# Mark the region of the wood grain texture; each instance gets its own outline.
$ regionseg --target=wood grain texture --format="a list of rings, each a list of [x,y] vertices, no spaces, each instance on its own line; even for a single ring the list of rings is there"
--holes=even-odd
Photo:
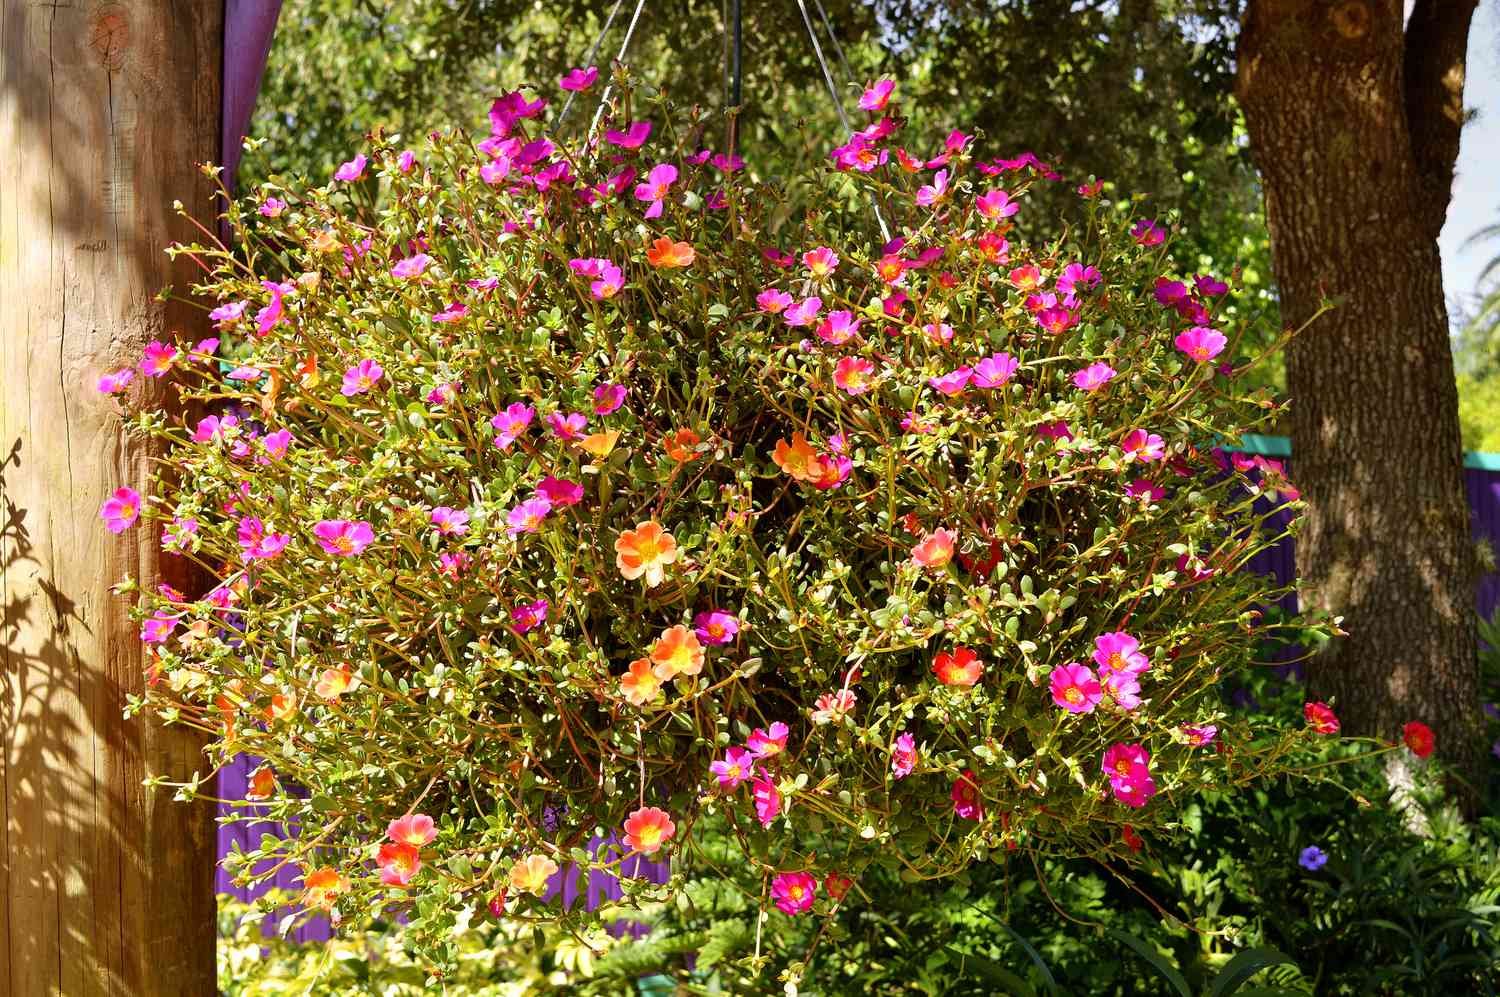
[[[3,792],[3,864],[0,868],[0,992],[11,997],[214,993],[213,825],[210,805],[184,806],[141,786],[148,773],[181,778],[204,766],[197,741],[187,733],[121,717],[127,695],[143,690],[142,655],[126,602],[108,591],[126,573],[150,582],[182,570],[161,561],[155,529],[143,525],[117,538],[102,529],[97,510],[110,491],[125,483],[146,492],[150,452],[123,431],[123,414],[160,396],[162,386],[141,377],[118,402],[93,390],[100,373],[132,364],[152,338],[195,339],[206,331],[201,311],[154,300],[164,285],[186,288],[192,273],[166,259],[162,248],[190,232],[170,206],[179,197],[200,218],[213,212],[209,186],[193,164],[218,158],[223,5],[217,0],[0,0],[0,461],[0,596],[3,600],[4,682],[0,686],[0,788]]]

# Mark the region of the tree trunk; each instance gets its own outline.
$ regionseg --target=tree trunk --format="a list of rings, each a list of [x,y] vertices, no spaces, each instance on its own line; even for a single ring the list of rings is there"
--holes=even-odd
[[[1474,622],[1475,565],[1462,475],[1457,400],[1437,240],[1446,214],[1462,118],[1463,57],[1474,0],[1419,0],[1409,29],[1403,29],[1401,0],[1252,0],[1238,46],[1238,89],[1263,185],[1283,317],[1299,327],[1329,298],[1337,306],[1291,343],[1287,360],[1294,477],[1310,507],[1296,547],[1303,602],[1342,615],[1348,635],[1310,665],[1313,695],[1332,699],[1348,732],[1398,739],[1404,722],[1420,719],[1437,731],[1440,753],[1476,786],[1484,772]]]
[[[182,568],[160,561],[156,530],[142,524],[116,538],[102,528],[99,505],[119,485],[147,492],[150,452],[124,431],[123,416],[162,391],[158,382],[139,376],[119,401],[94,390],[99,374],[134,364],[151,339],[193,338],[206,330],[200,310],[154,300],[167,283],[182,289],[193,279],[186,266],[169,263],[162,249],[190,231],[171,209],[175,197],[201,217],[215,210],[209,186],[193,163],[218,159],[223,5],[213,0],[0,0],[0,448],[0,584],[3,588],[4,680],[0,685],[0,788],[3,792],[0,881],[0,991],[9,997],[209,994],[215,991],[214,830],[212,803],[179,804],[142,786],[148,774],[183,779],[204,765],[199,742],[185,731],[121,717],[128,697],[143,690],[143,654],[127,601],[109,591],[124,576],[183,585]]]

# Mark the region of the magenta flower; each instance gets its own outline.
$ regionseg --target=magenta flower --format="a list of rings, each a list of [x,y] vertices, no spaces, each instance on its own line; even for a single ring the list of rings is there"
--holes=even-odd
[[[439,554],[439,574],[454,579],[459,578],[464,570],[468,566],[470,559],[468,554],[460,551],[451,553],[445,552]]]
[[[788,915],[794,916],[805,912],[811,908],[814,902],[817,888],[817,881],[811,874],[804,872],[782,872],[773,879],[771,890],[772,896],[778,909]]]
[[[895,81],[888,78],[878,80],[864,89],[859,102],[859,109],[874,112],[884,111],[895,88]]]
[[[160,644],[167,641],[177,626],[178,620],[162,611],[158,611],[155,615],[143,621],[140,633],[140,640],[147,644]]]
[[[543,599],[528,603],[524,603],[513,608],[510,612],[513,623],[513,630],[518,634],[524,634],[534,629],[546,621],[550,608],[548,600]]]
[[[314,525],[313,532],[326,553],[347,557],[360,554],[373,542],[374,536],[371,525],[364,521],[334,520],[323,520]]]
[[[98,392],[105,394],[117,394],[123,391],[133,379],[135,371],[129,367],[121,370],[101,375],[96,384]]]
[[[1019,204],[1011,200],[1009,195],[1004,189],[993,189],[978,196],[975,203],[977,209],[982,216],[989,220],[996,221],[1015,215],[1019,209]]]
[[[1134,429],[1127,433],[1120,443],[1125,462],[1139,461],[1147,463],[1162,460],[1165,454],[1164,442],[1160,436],[1141,429]]]
[[[798,327],[810,325],[815,321],[822,306],[822,300],[817,297],[809,297],[786,308],[783,314],[785,323],[790,327]]]
[[[763,775],[755,777],[752,783],[752,796],[757,817],[763,828],[769,828],[781,811],[782,799],[773,779]]]
[[[1066,421],[1058,420],[1053,422],[1045,423],[1038,426],[1037,433],[1043,437],[1066,442],[1070,442],[1075,438],[1070,426]]]
[[[400,260],[391,267],[391,274],[400,279],[410,279],[421,276],[432,261],[426,253],[418,253],[412,256]]]
[[[579,503],[584,495],[583,485],[548,475],[537,485],[536,494],[547,501],[554,507],[568,507]]]
[[[739,621],[735,616],[722,610],[716,609],[696,614],[693,621],[694,632],[701,643],[716,646],[725,645],[735,640],[740,628]]]
[[[1148,670],[1150,666],[1149,658],[1140,649],[1139,640],[1126,632],[1118,631],[1100,635],[1096,638],[1093,659],[1103,675],[1121,674],[1138,675]]]
[[[802,254],[802,262],[807,267],[810,277],[814,280],[821,280],[830,276],[836,270],[841,260],[832,249],[827,247],[819,247]]]
[[[273,559],[281,554],[292,538],[287,534],[267,533],[261,518],[248,516],[240,519],[237,529],[237,539],[242,551],[242,558],[247,561],[259,559]]]
[[[1101,768],[1110,781],[1112,791],[1117,799],[1132,807],[1142,807],[1157,792],[1149,770],[1150,755],[1138,744],[1118,743],[1109,747],[1104,754]]]
[[[1158,303],[1166,307],[1175,307],[1187,297],[1187,289],[1184,283],[1164,277],[1160,277],[1155,280],[1154,295]]]
[[[947,194],[949,176],[947,170],[939,170],[935,175],[931,184],[919,187],[915,199],[918,206],[929,207],[933,206]]]
[[[491,425],[499,433],[494,439],[494,445],[503,451],[508,450],[518,437],[528,429],[535,415],[534,409],[520,402],[515,402],[491,419]]]
[[[741,784],[755,777],[755,757],[745,750],[737,747],[731,747],[726,752],[724,759],[715,761],[710,765],[710,772],[717,778],[721,790],[730,791],[737,789]]]
[[[100,516],[110,533],[118,534],[134,525],[138,520],[142,504],[140,494],[132,488],[120,487],[101,505]]]
[[[343,377],[341,392],[346,398],[369,392],[383,376],[384,372],[379,363],[372,359],[364,359],[346,371]]]
[[[515,537],[522,533],[535,533],[552,508],[551,503],[546,499],[538,496],[522,502],[509,511],[507,519],[507,531],[510,536]]]
[[[368,162],[367,156],[357,153],[352,159],[341,164],[334,174],[334,179],[343,182],[353,182],[361,180]]]
[[[831,311],[817,329],[818,337],[831,345],[838,346],[849,341],[859,330],[860,321],[848,310]]]
[[[892,774],[895,779],[902,779],[911,774],[918,762],[918,753],[913,735],[908,732],[903,732],[894,740],[891,752],[891,762]]]
[[[589,90],[597,80],[600,72],[594,65],[584,68],[573,68],[559,80],[559,87],[564,90],[574,92],[583,92]]]
[[[954,782],[950,792],[955,814],[960,818],[977,821],[983,817],[983,804],[975,775],[972,770],[966,769]]]
[[[1193,725],[1185,724],[1180,728],[1190,746],[1195,747],[1203,747],[1212,744],[1217,736],[1218,730],[1217,726],[1212,724],[1202,725]]]
[[[1038,310],[1035,317],[1038,324],[1044,331],[1054,335],[1060,335],[1076,324],[1077,314],[1064,307],[1050,306]]]
[[[1077,303],[1076,292],[1080,287],[1087,288],[1097,286],[1102,280],[1102,274],[1092,265],[1086,266],[1077,262],[1067,265],[1059,276],[1056,283],[1057,292],[1062,296],[1063,303],[1069,307],[1074,307]]]
[[[270,218],[277,218],[283,213],[286,207],[286,202],[273,196],[269,196],[258,206],[257,210],[260,215]]]
[[[951,397],[961,394],[968,386],[973,377],[974,370],[967,366],[961,366],[953,371],[929,378],[928,383],[930,387],[944,395]]]
[[[442,405],[451,404],[457,396],[459,386],[458,382],[441,382],[426,393],[425,400],[431,405]]]
[[[756,728],[747,740],[747,747],[757,758],[770,758],[785,751],[790,730],[784,722],[772,722],[768,729]]]
[[[461,303],[451,303],[447,308],[433,314],[432,321],[438,324],[447,324],[462,320],[468,314],[468,307]]]
[[[1136,479],[1126,486],[1126,495],[1133,499],[1150,503],[1160,502],[1165,496],[1165,492],[1162,487],[1146,479]]]
[[[1227,339],[1223,334],[1212,328],[1203,326],[1195,326],[1175,336],[1174,343],[1175,347],[1197,363],[1204,363],[1212,360],[1220,354],[1227,344]]]
[[[605,141],[611,144],[624,149],[637,149],[641,147],[651,133],[652,127],[650,121],[638,120],[629,125],[625,131],[609,130],[605,131]]]
[[[232,414],[227,414],[222,417],[210,416],[205,417],[198,422],[192,436],[193,441],[203,443],[214,441],[222,441],[230,430],[234,429],[238,425],[239,419]]]
[[[645,218],[658,218],[663,212],[663,203],[669,194],[671,186],[678,179],[678,172],[675,166],[668,164],[659,164],[650,171],[644,183],[637,185],[633,193],[637,200],[650,202],[650,206],[644,214]]]
[[[1206,297],[1215,297],[1225,295],[1228,290],[1228,285],[1209,275],[1197,275],[1194,282],[1197,292]]]
[[[1093,711],[1103,697],[1101,685],[1091,669],[1075,662],[1055,667],[1050,676],[1050,687],[1054,703],[1071,713],[1088,713]]]
[[[257,335],[264,336],[285,320],[284,296],[293,291],[294,285],[288,282],[278,282],[263,280],[260,286],[270,294],[269,303],[256,312]]]
[[[491,186],[497,185],[510,175],[513,163],[509,157],[500,155],[480,167],[480,176],[485,183]]]
[[[711,160],[711,165],[722,173],[728,175],[742,170],[745,166],[745,162],[741,156],[725,153],[714,154]]]
[[[217,328],[222,329],[239,321],[243,316],[249,305],[249,301],[241,300],[239,301],[223,304],[209,312],[209,319],[215,323]]]
[[[398,156],[396,162],[398,170],[404,174],[408,174],[415,168],[416,162],[415,153],[411,150],[404,150]]]
[[[577,412],[565,414],[559,411],[547,414],[546,419],[547,425],[558,438],[569,441],[580,439],[583,431],[587,425],[587,417]]]
[[[446,536],[462,535],[468,531],[470,516],[467,512],[444,506],[439,506],[430,511],[430,521],[440,534]]]
[[[595,387],[593,394],[595,400],[594,411],[597,415],[608,415],[618,410],[623,404],[627,395],[627,389],[620,384],[606,382]]]
[[[612,263],[606,263],[597,278],[590,283],[590,293],[595,300],[607,300],[612,298],[623,288],[623,273],[621,269]],[[659,208],[659,204],[654,207]]]
[[[1136,222],[1131,231],[1132,236],[1138,244],[1144,247],[1153,247],[1159,245],[1165,240],[1166,234],[1164,229],[1152,219],[1143,219]]]
[[[793,302],[793,296],[783,291],[768,287],[760,292],[756,299],[758,308],[763,312],[769,314],[778,314],[787,309]]]
[[[1111,672],[1104,676],[1103,685],[1116,705],[1126,712],[1131,712],[1141,705],[1139,680],[1135,675]]]
[[[1087,393],[1092,393],[1102,387],[1115,377],[1117,373],[1108,363],[1100,361],[1091,364],[1073,374],[1071,380],[1075,387]]]
[[[139,368],[142,373],[150,377],[159,377],[167,373],[172,367],[179,355],[179,351],[174,346],[154,340],[145,347]]]

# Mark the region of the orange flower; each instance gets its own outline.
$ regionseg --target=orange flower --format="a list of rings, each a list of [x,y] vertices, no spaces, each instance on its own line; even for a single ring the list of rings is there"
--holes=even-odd
[[[650,660],[646,658],[639,658],[632,662],[626,675],[621,678],[621,690],[627,701],[636,706],[644,706],[657,699],[661,692],[662,680],[653,672]]]
[[[944,528],[939,528],[931,533],[912,549],[913,560],[923,567],[937,569],[945,567],[953,558],[956,534]]]
[[[655,666],[655,674],[665,682],[679,675],[695,676],[701,672],[705,656],[704,650],[695,633],[683,624],[667,629],[652,646],[650,658]]]
[[[285,720],[294,715],[298,711],[290,695],[284,691],[278,691],[272,695],[270,705],[265,709],[264,714],[267,719],[273,721]]]
[[[360,681],[357,676],[353,675],[347,665],[342,665],[335,668],[326,669],[321,673],[315,688],[316,694],[325,699],[336,700],[343,694],[351,691],[358,687]]]
[[[596,458],[602,458],[608,455],[613,449],[620,435],[620,431],[612,430],[606,430],[585,437],[578,441],[578,446]]]
[[[654,807],[646,807],[633,811],[624,823],[625,839],[626,843],[632,850],[646,854],[653,854],[674,836],[676,828],[669,815],[664,811]]]
[[[983,662],[974,651],[965,647],[956,647],[952,653],[942,651],[934,657],[933,670],[941,682],[946,685],[970,687],[976,684],[983,670]]]
[[[636,580],[644,576],[648,589],[659,585],[664,580],[665,567],[678,559],[679,552],[674,536],[654,521],[643,521],[633,530],[623,531],[615,544],[617,569],[626,580]]]
[[[665,236],[656,239],[647,252],[647,260],[655,268],[680,268],[690,266],[695,260],[696,254],[692,245],[686,242],[675,242]]]
[[[509,873],[509,882],[511,887],[518,892],[525,892],[540,896],[546,891],[548,880],[560,870],[558,864],[547,856],[539,854],[532,854],[516,862]]]
[[[251,773],[245,795],[246,800],[262,800],[269,799],[274,792],[276,785],[274,774],[271,766],[262,764]]]
[[[380,880],[384,885],[404,887],[408,885],[422,866],[418,849],[411,844],[403,843],[385,843],[379,846],[376,860],[380,873]]]
[[[307,906],[327,909],[335,903],[339,894],[348,890],[349,883],[332,867],[324,867],[305,872],[303,901]]]
[[[806,439],[804,433],[794,433],[790,445],[784,440],[778,440],[773,453],[773,460],[782,471],[797,481],[814,482],[821,479],[826,473],[824,463]]]
[[[694,448],[701,442],[701,437],[691,428],[678,429],[667,437],[664,442],[664,446],[667,456],[678,463],[685,463],[696,459],[699,455]]]

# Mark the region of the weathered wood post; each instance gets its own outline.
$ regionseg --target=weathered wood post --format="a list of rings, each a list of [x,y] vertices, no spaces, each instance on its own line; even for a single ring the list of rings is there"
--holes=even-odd
[[[204,764],[189,734],[121,718],[127,695],[143,688],[141,645],[112,584],[126,573],[153,583],[160,576],[156,530],[141,525],[117,538],[102,529],[97,510],[120,484],[146,491],[148,450],[122,431],[122,413],[161,392],[161,385],[139,375],[119,401],[95,392],[99,374],[134,363],[151,339],[205,335],[201,311],[154,300],[164,285],[187,286],[191,271],[166,259],[162,247],[189,233],[170,205],[178,197],[200,218],[214,211],[207,184],[193,164],[219,158],[223,10],[221,0],[0,0],[0,461],[0,585],[4,680],[0,685],[0,788],[3,792],[0,880],[0,995],[194,995],[214,993],[213,812],[210,804],[186,806],[142,788],[146,774],[187,775]]]

